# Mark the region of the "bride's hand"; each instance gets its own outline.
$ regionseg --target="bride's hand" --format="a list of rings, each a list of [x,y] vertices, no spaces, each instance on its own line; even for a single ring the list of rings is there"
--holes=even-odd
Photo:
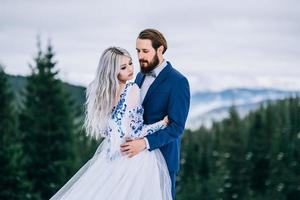
[[[168,116],[165,116],[163,120],[166,125],[170,124],[169,123],[169,119]]]

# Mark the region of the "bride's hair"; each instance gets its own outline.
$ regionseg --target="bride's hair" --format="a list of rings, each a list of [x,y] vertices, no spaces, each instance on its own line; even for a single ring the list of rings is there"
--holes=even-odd
[[[111,115],[111,112],[113,108],[117,94],[117,90],[119,86],[118,76],[120,69],[121,60],[123,56],[131,57],[129,53],[125,49],[118,47],[110,47],[105,50],[101,56],[98,66],[95,79],[88,85],[86,94],[85,113],[85,117],[84,126],[86,130],[87,135],[94,137],[97,139],[101,136],[103,136],[108,127],[108,121]]]

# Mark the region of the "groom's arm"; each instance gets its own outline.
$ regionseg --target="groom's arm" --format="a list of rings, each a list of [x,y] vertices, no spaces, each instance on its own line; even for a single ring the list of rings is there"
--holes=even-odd
[[[167,111],[170,123],[168,124],[167,128],[156,132],[143,138],[135,140],[128,141],[121,145],[121,152],[129,157],[132,157],[136,155],[140,152],[148,147],[150,151],[165,145],[171,142],[179,137],[183,133],[185,124],[189,109],[190,103],[190,92],[189,85],[187,79],[184,77],[175,82],[171,93]]]
[[[166,128],[146,136],[149,146],[150,151],[161,147],[171,142],[180,137],[183,132],[189,109],[190,103],[190,91],[189,84],[186,78],[184,77],[179,80],[181,81],[176,82],[172,90],[167,110],[168,116],[170,122]]]

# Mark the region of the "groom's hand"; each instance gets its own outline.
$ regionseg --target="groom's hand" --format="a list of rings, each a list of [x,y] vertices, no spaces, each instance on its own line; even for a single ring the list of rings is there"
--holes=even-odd
[[[124,154],[128,155],[129,159],[130,158],[136,155],[140,152],[146,149],[146,143],[144,139],[142,137],[141,139],[131,140],[127,140],[125,144],[120,145],[121,147],[121,152]]]

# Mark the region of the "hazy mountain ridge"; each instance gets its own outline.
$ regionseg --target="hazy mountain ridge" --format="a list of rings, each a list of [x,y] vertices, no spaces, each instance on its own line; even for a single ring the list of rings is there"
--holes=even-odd
[[[270,101],[286,98],[291,96],[300,95],[300,91],[287,91],[275,89],[259,88],[231,88],[219,91],[207,91],[194,93],[191,98],[191,106],[186,126],[188,128],[194,129],[198,127],[203,124],[209,126],[213,120],[218,121],[226,117],[228,109],[234,104],[241,116],[245,116],[249,111],[257,109],[261,104]],[[81,86],[77,86],[64,82],[64,88],[70,92],[71,97],[74,102],[78,107],[83,108],[85,100],[85,87]],[[22,97],[21,92],[25,90],[26,82],[26,77],[22,76],[18,76],[8,75],[8,79],[16,97],[16,100],[19,105],[22,102],[21,97]]]
[[[240,116],[244,116],[250,111],[258,108],[262,104],[267,102],[276,100],[286,98],[291,96],[300,95],[300,91],[287,91],[275,89],[257,88],[231,88],[233,89],[228,89],[217,92],[206,91],[193,94],[191,100],[191,107],[187,124],[187,127],[193,129],[198,127],[203,124],[209,126],[213,120],[218,121],[222,119],[227,116],[227,112],[229,108],[233,105],[236,107],[240,115]]]
[[[16,98],[16,103],[19,105],[23,104],[22,103],[22,93],[25,92],[26,82],[27,84],[27,78],[23,76],[20,76],[8,75],[8,80],[14,94]],[[78,86],[63,82],[63,88],[69,92],[72,100],[76,106],[83,108],[83,107],[85,100],[85,90],[86,88],[82,86]]]

